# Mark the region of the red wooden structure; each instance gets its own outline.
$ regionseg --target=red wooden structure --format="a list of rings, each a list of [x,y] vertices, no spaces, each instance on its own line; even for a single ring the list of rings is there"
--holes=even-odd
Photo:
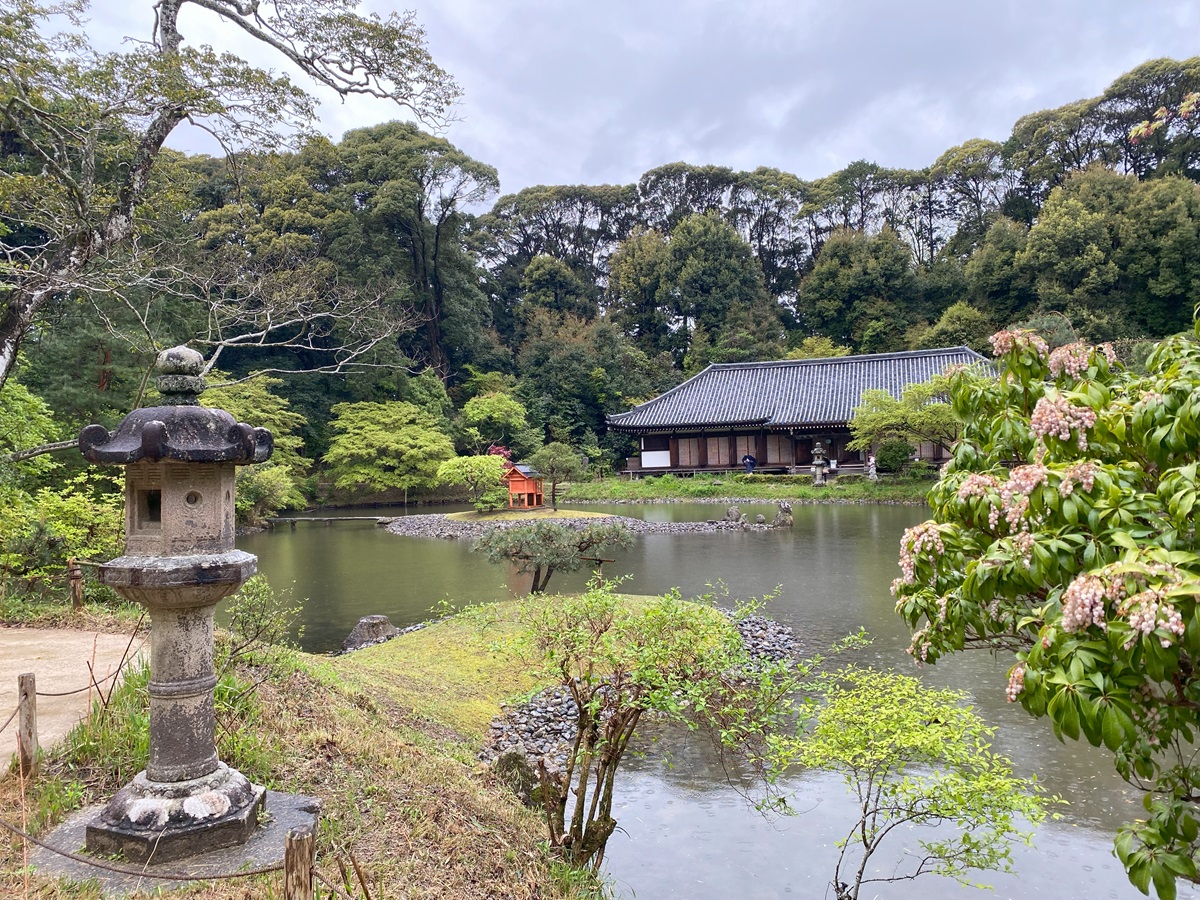
[[[527,465],[512,465],[503,472],[502,478],[507,484],[509,496],[508,508],[534,508],[544,506],[542,476]]]

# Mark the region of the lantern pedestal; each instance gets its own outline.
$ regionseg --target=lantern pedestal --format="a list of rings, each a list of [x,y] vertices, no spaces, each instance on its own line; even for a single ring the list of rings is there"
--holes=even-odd
[[[108,854],[121,854],[128,860],[139,863],[171,861],[218,849],[245,843],[253,833],[265,802],[266,788],[252,784],[245,776],[221,762],[213,772],[200,778],[177,782],[154,782],[142,771],[112,798],[100,814],[86,828],[86,846],[90,851]]]

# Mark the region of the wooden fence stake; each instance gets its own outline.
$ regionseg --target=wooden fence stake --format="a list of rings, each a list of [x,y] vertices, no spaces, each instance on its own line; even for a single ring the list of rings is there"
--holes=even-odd
[[[18,700],[19,706],[17,740],[17,748],[21,773],[32,779],[37,776],[38,752],[35,674],[25,673],[18,676]]]
[[[71,599],[73,608],[78,609],[82,608],[84,596],[83,589],[83,572],[75,557],[68,558],[68,577]]]
[[[288,831],[285,842],[284,863],[284,900],[313,900],[313,867],[315,855],[315,839],[313,825],[301,825]]]

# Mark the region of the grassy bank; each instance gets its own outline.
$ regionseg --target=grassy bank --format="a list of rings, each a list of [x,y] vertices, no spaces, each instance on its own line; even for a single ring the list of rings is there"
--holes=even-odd
[[[109,602],[88,602],[74,609],[66,598],[52,595],[33,595],[20,597],[11,595],[0,599],[0,625],[20,625],[25,627],[56,628],[113,633],[129,633],[143,617],[146,608],[117,599]]]
[[[482,637],[460,620],[450,620],[349,656],[332,659],[290,652],[266,668],[244,667],[217,687],[220,756],[256,781],[280,790],[315,795],[324,802],[318,848],[318,868],[330,880],[341,884],[337,858],[352,872],[349,854],[362,866],[374,897],[445,898],[571,898],[595,895],[592,889],[548,857],[541,843],[544,823],[495,782],[489,769],[475,760],[475,753],[500,702],[533,687],[521,666],[488,653]],[[31,829],[44,832],[71,811],[109,796],[146,763],[146,674],[128,680],[105,715],[97,714],[47,757],[43,776],[25,799]],[[217,900],[283,896],[281,874],[221,882],[195,889],[187,896]],[[22,889],[20,843],[0,841],[0,893]],[[61,884],[34,878],[29,896],[59,900],[99,897],[95,885]],[[7,821],[22,821],[18,778],[0,779],[0,813]],[[258,690],[239,696],[246,683],[266,677]],[[364,896],[355,883],[351,896]]]
[[[889,503],[922,504],[933,482],[926,478],[882,478],[876,482],[857,476],[845,476],[826,486],[814,486],[804,476],[723,476],[701,475],[690,477],[663,475],[632,480],[612,478],[594,482],[571,484],[563,492],[564,502],[638,501],[735,499],[740,500],[791,500],[804,503]]]

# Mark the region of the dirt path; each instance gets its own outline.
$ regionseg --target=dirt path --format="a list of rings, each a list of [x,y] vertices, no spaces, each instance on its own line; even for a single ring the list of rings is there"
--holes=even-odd
[[[17,681],[20,674],[31,672],[36,676],[38,737],[40,746],[49,747],[62,740],[75,724],[87,713],[90,701],[96,694],[96,689],[88,690],[92,671],[106,694],[111,687],[113,678],[124,654],[134,657],[144,650],[145,635],[139,635],[130,646],[129,635],[50,629],[0,627],[0,723],[4,722],[17,707]],[[0,730],[0,762],[5,763],[16,750],[16,719]],[[61,697],[44,695],[74,692]]]

